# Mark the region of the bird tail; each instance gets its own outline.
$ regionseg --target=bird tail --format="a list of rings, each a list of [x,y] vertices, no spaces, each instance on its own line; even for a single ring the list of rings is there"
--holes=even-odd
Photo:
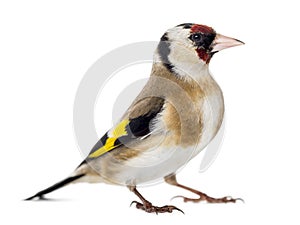
[[[86,175],[84,174],[78,174],[80,175],[76,175],[68,177],[65,179],[43,190],[30,197],[25,199],[26,200],[33,200],[35,198],[43,199],[43,196],[58,189],[67,185],[79,179],[84,176]]]

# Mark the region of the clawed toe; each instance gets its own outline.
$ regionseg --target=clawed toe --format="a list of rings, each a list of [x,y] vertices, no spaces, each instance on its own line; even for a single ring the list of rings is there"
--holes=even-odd
[[[207,196],[206,197],[206,201],[210,203],[237,203],[235,202],[240,201],[244,203],[244,200],[240,198],[232,198],[231,196],[227,196],[222,198],[214,198]]]
[[[245,201],[241,198],[233,198],[230,196],[228,196],[226,197],[228,202],[232,202],[235,203],[239,201],[243,203],[245,203]]]
[[[184,212],[180,209],[174,206],[170,205],[162,206],[163,207],[154,206],[149,202],[145,202],[143,205],[142,203],[135,201],[131,201],[133,202],[129,205],[132,206],[134,203],[137,209],[140,209],[148,213],[157,213],[155,214],[162,213],[171,213],[175,210],[179,211],[184,214]]]
[[[231,196],[227,196],[222,198],[214,198],[207,195],[203,193],[199,194],[199,198],[190,198],[179,195],[180,196],[174,196],[171,200],[175,199],[176,198],[182,198],[184,202],[192,202],[196,203],[202,201],[206,201],[208,203],[237,203],[235,202],[240,201],[244,203],[244,200],[241,198],[232,198]]]

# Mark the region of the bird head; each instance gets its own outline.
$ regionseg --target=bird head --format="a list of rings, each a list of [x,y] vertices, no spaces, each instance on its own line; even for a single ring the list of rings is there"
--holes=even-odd
[[[159,58],[170,71],[180,73],[179,69],[180,70],[188,70],[194,67],[207,67],[213,55],[218,52],[224,49],[244,44],[243,42],[233,38],[227,37],[223,35],[216,33],[214,29],[205,25],[194,24],[190,23],[185,23],[177,26],[168,30],[161,38],[160,42],[157,49],[157,54]]]

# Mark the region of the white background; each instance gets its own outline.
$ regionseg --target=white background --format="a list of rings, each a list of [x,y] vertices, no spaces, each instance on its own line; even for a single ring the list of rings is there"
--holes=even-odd
[[[243,224],[270,223],[299,224],[298,208],[299,196],[299,117],[300,113],[299,100],[299,14],[297,1],[184,1],[108,1],[48,1],[0,1],[0,97],[1,107],[0,114],[1,184],[0,201],[1,211],[0,224],[100,224],[120,222],[135,224],[161,224],[165,223],[180,224]],[[170,201],[171,197],[178,194],[192,195],[174,187],[162,184],[141,189],[145,196],[157,205],[174,204],[185,211],[185,216],[179,213],[156,215],[150,215],[129,206],[129,202],[138,199],[125,188],[100,184],[93,185],[85,184],[71,185],[48,196],[54,201],[24,202],[20,200],[63,178],[70,173],[82,159],[74,137],[72,119],[73,102],[77,88],[85,72],[98,58],[116,47],[139,41],[158,40],[165,30],[182,22],[195,22],[212,26],[220,33],[237,38],[245,42],[245,46],[233,48],[219,53],[212,59],[210,69],[223,90],[226,102],[226,134],[221,152],[213,165],[205,173],[198,173],[201,156],[194,159],[179,175],[178,179],[183,183],[199,189],[213,196],[231,195],[244,198],[245,204],[224,204],[218,205],[183,203],[179,200]],[[108,106],[103,113],[96,118],[99,135],[105,132],[110,126],[111,110]],[[121,89],[124,84],[116,81],[115,86]]]

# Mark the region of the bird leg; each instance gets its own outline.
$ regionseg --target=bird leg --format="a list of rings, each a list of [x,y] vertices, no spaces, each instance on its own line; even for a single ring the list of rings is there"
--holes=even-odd
[[[151,202],[147,201],[137,190],[135,186],[129,186],[130,191],[131,191],[136,195],[138,196],[142,203],[141,203],[137,201],[132,201],[131,205],[130,206],[133,204],[135,204],[136,208],[139,209],[143,210],[148,213],[153,213],[153,212],[157,214],[160,213],[167,213],[165,212],[171,213],[174,211],[172,210],[177,210],[183,213],[184,213],[182,210],[174,206],[170,205],[166,205],[161,207],[155,206],[153,206]]]
[[[211,197],[204,193],[199,191],[183,185],[178,183],[176,179],[176,175],[170,175],[172,176],[165,177],[165,181],[169,184],[179,187],[192,192],[193,193],[199,196],[199,198],[189,198],[182,196],[176,196],[173,198],[183,198],[184,202],[192,202],[196,203],[201,201],[205,201],[209,203],[230,203],[228,202],[236,203],[237,200],[244,201],[240,198],[236,198],[236,199],[229,196],[228,196],[221,198],[215,198]]]

